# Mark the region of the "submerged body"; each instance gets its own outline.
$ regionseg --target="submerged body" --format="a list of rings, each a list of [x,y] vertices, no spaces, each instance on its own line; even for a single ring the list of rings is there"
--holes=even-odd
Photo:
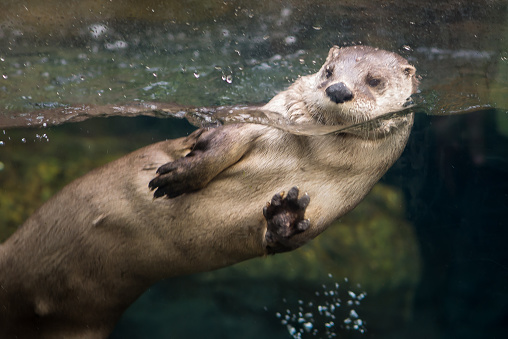
[[[294,135],[272,127],[251,124],[231,125],[208,130],[199,130],[188,137],[150,145],[96,170],[68,185],[33,214],[19,230],[0,247],[0,337],[106,337],[124,310],[153,283],[164,278],[220,268],[251,258],[297,248],[323,231],[336,219],[355,207],[400,155],[409,135],[413,117],[408,115],[387,120],[369,129],[358,128],[342,134],[312,137]],[[392,53],[362,46],[344,48],[332,48],[324,65],[318,73],[300,78],[287,90],[274,97],[263,109],[280,114],[294,121],[338,125],[364,121],[399,108],[416,89],[415,70],[402,58]],[[296,203],[294,189],[285,200],[276,194],[294,186],[307,194]],[[294,206],[297,220],[280,217],[290,215]],[[273,203],[263,210],[270,198]],[[149,182],[156,195],[147,188]]]

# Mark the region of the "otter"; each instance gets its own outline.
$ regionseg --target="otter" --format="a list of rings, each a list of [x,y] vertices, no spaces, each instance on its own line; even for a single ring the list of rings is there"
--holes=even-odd
[[[197,130],[187,137],[160,142],[138,150],[91,172],[68,185],[36,211],[0,248],[0,338],[107,337],[125,309],[151,285],[161,279],[216,269],[255,257],[296,249],[322,232],[336,219],[355,207],[400,155],[405,146],[413,121],[413,114],[394,117],[369,128],[355,128],[339,133],[320,136],[295,135],[273,127],[256,124],[235,124]],[[417,88],[415,69],[403,58],[393,53],[365,46],[332,47],[323,66],[317,73],[301,77],[286,90],[277,95],[261,109],[279,114],[295,122],[344,126],[365,121],[402,107],[407,99]]]

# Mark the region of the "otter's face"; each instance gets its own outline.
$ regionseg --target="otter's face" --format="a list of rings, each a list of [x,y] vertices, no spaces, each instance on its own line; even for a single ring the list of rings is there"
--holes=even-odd
[[[354,46],[343,48],[333,47],[330,51],[325,63],[318,73],[314,74],[311,83],[315,90],[304,98],[314,117],[319,122],[332,125],[348,125],[365,121],[387,113],[399,111],[403,108],[407,100],[416,90],[415,68],[407,63],[407,61],[398,55],[393,53],[365,46]]]

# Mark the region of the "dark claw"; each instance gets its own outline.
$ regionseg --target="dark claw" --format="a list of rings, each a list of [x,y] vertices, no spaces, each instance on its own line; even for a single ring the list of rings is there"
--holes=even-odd
[[[195,188],[187,182],[183,180],[181,181],[176,181],[172,180],[173,178],[166,175],[160,175],[150,181],[149,186],[150,190],[155,190],[153,194],[154,199],[156,199],[165,196],[169,198],[174,198],[186,193],[193,192],[199,188]]]
[[[310,202],[310,197],[306,192],[303,197],[298,200],[298,207],[301,209],[306,209],[308,205]]]
[[[158,198],[162,197],[166,194],[164,190],[162,188],[158,188],[157,191],[156,189],[153,195],[154,198]]]
[[[286,199],[291,203],[296,203],[298,198],[298,195],[299,191],[297,187],[292,187],[289,191]]]
[[[159,186],[159,177],[157,177],[153,179],[149,182],[149,189],[152,190],[153,190]],[[156,192],[160,190],[158,188]],[[154,193],[154,197],[157,197],[155,196],[156,194]]]
[[[176,162],[169,162],[159,167],[156,172],[158,174],[165,174],[170,172],[173,171],[179,167],[174,163]]]
[[[310,220],[308,219],[304,220],[303,220],[299,222],[298,221],[297,227],[296,227],[299,232],[302,232],[306,230],[310,227]]]
[[[165,195],[166,194],[171,191],[174,190],[178,190],[178,186],[182,186],[178,182],[174,182],[173,178],[168,175],[159,175],[152,179],[149,183],[149,189],[152,190],[157,189],[157,191],[163,191]],[[155,193],[154,196],[155,198]]]
[[[274,207],[277,207],[281,205],[283,197],[283,194],[281,193],[277,193],[279,194],[274,195],[271,201],[270,205]]]

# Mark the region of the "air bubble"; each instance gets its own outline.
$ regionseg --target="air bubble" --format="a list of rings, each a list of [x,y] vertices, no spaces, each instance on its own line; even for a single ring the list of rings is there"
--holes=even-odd
[[[230,84],[233,82],[233,78],[232,75],[223,75],[222,78],[222,80]]]
[[[313,326],[314,325],[310,322],[306,322],[303,325],[303,329],[304,327],[305,331],[310,332],[312,330]]]

